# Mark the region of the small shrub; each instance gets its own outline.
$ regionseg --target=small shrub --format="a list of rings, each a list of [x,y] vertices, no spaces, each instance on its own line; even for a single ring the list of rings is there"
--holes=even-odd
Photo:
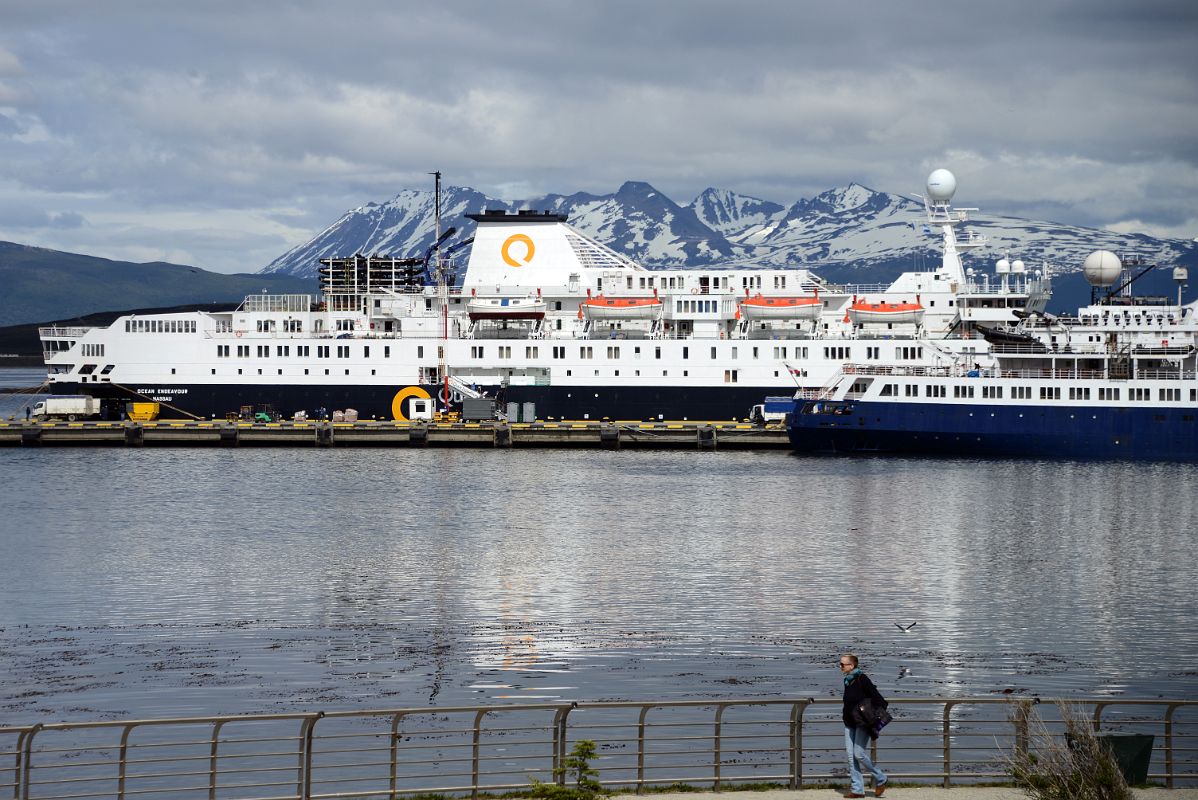
[[[597,779],[598,771],[590,767],[590,760],[596,756],[596,744],[590,740],[580,740],[575,745],[570,754],[563,759],[562,764],[553,771],[556,779],[566,779],[568,785],[560,785],[556,783],[547,783],[531,777],[531,795],[542,800],[592,800],[601,794],[607,794]],[[568,784],[572,778],[573,785]]]
[[[1081,710],[1066,703],[1057,703],[1064,725],[1064,736],[1054,736],[1028,701],[1020,701],[1012,712],[1011,719],[1017,726],[1026,724],[1027,740],[1016,751],[1006,764],[1017,784],[1032,800],[1133,800],[1133,796],[1110,749],[1101,742]]]

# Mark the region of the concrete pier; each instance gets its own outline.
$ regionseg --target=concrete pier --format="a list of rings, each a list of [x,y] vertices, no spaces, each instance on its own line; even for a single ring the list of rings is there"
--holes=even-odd
[[[34,447],[83,446],[152,447],[156,446],[275,447],[480,447],[491,448],[580,447],[615,449],[667,448],[705,450],[746,449],[789,449],[786,429],[780,425],[762,426],[736,422],[666,421],[542,421],[527,423],[510,423],[499,421],[465,422],[333,422],[319,421],[256,423],[247,422],[162,420],[153,422],[42,422],[0,421],[0,446]]]

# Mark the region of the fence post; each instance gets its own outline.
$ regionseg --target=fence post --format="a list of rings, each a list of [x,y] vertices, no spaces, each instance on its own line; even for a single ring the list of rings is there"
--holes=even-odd
[[[714,723],[713,762],[713,776],[714,780],[713,787],[716,792],[720,791],[721,785],[721,766],[722,756],[721,752],[722,738],[722,716],[727,704],[721,703],[717,705]]]
[[[566,775],[562,769],[567,751],[567,721],[570,711],[578,706],[577,701],[573,701],[568,707],[559,708],[555,714],[554,723],[554,736],[553,771],[556,785],[565,787]]]
[[[120,742],[118,762],[118,787],[117,800],[124,800],[125,795],[127,764],[128,739],[135,725],[124,725]]]
[[[14,798],[19,790],[19,800],[29,800],[29,786],[31,778],[32,739],[43,727],[43,723],[37,723],[19,736],[17,745],[18,753],[18,771],[14,787]]]
[[[1016,708],[1012,720],[1015,730],[1015,756],[1021,761],[1026,758],[1028,754],[1030,737],[1029,730],[1029,721],[1032,706],[1037,700],[1020,699],[1016,704]]]
[[[305,719],[301,725],[300,748],[300,784],[298,793],[300,800],[308,800],[311,794],[312,746],[314,735],[314,728],[317,721],[323,717],[325,712],[321,711]]]
[[[399,730],[403,717],[406,716],[405,712],[399,712],[394,716],[392,724],[392,732],[390,746],[390,770],[389,783],[390,797],[394,800],[397,793],[397,777],[398,745],[401,738]]]
[[[218,747],[218,743],[220,731],[224,724],[225,720],[218,720],[214,722],[210,747],[209,792],[209,800],[216,800],[217,794]]]
[[[1166,774],[1166,789],[1174,789],[1174,760],[1173,737],[1173,714],[1178,705],[1174,704],[1170,704],[1167,709],[1164,724],[1165,750]]]
[[[790,731],[790,790],[802,789],[803,775],[802,725],[806,707],[810,703],[814,703],[814,697],[794,703],[791,708]]]
[[[951,788],[951,751],[950,718],[951,710],[956,703],[947,700],[944,707],[942,729],[942,748],[943,789]]]
[[[646,716],[652,706],[646,705],[641,707],[638,723],[637,771],[637,781],[636,794],[642,793],[644,782],[645,754],[645,742]]]
[[[472,790],[471,794],[472,800],[477,800],[479,791],[480,742],[481,734],[481,722],[484,716],[488,713],[488,709],[482,709],[476,712],[472,734]]]

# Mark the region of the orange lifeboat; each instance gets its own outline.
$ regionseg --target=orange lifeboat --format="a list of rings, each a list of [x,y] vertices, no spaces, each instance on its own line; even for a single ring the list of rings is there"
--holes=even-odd
[[[818,295],[811,297],[802,296],[794,297],[766,297],[759,293],[752,297],[747,297],[739,302],[739,314],[746,319],[755,320],[801,319],[806,320],[816,319],[820,316],[823,307]]]
[[[661,299],[655,295],[650,297],[606,297],[601,293],[580,302],[579,319],[584,317],[594,320],[628,320],[657,319],[663,306]]]
[[[855,324],[904,323],[918,323],[922,322],[925,311],[917,295],[916,302],[891,302],[883,301],[875,303],[854,299],[845,316]]]

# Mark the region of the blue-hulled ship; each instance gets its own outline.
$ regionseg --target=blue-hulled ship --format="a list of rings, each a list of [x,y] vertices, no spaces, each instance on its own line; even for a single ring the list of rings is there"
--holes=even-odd
[[[976,327],[989,346],[973,356],[945,349],[941,364],[929,367],[884,363],[846,363],[827,386],[817,391],[799,392],[787,427],[795,450],[810,453],[919,453],[944,455],[1198,460],[1198,326],[1195,303],[1182,304],[1181,289],[1188,276],[1185,267],[1174,268],[1178,298],[1133,296],[1133,282],[1156,265],[1098,250],[1087,258],[1083,270],[1092,287],[1091,304],[1073,316],[1027,313],[1017,325]]]

